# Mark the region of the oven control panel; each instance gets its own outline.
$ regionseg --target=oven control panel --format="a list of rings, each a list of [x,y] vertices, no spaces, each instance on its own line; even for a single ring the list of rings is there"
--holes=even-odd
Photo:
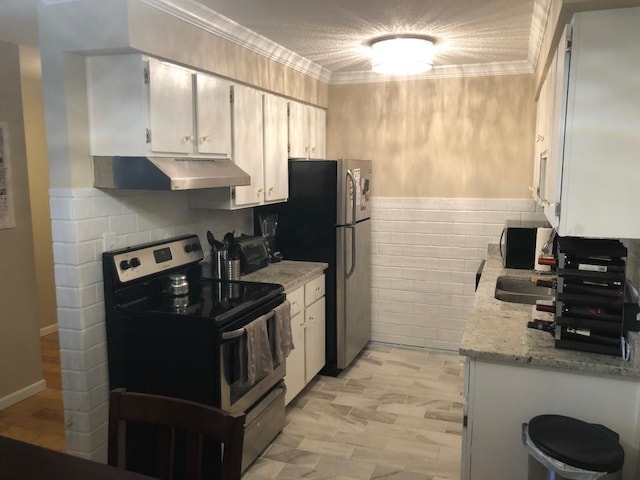
[[[197,235],[192,236],[126,249],[113,255],[114,266],[120,282],[124,283],[139,279],[171,269],[200,261],[205,258]]]

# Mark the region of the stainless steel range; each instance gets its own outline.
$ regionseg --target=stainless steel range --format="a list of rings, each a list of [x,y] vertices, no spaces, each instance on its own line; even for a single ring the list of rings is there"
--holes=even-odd
[[[110,387],[177,397],[205,403],[231,411],[241,411],[247,414],[243,459],[243,472],[284,427],[284,387],[285,362],[275,366],[273,370],[248,383],[246,373],[246,359],[245,328],[259,317],[267,314],[284,301],[283,286],[272,284],[203,279],[201,275],[202,249],[197,235],[188,235],[167,240],[104,253],[103,264]],[[274,322],[270,318],[267,322],[269,340],[273,349]]]

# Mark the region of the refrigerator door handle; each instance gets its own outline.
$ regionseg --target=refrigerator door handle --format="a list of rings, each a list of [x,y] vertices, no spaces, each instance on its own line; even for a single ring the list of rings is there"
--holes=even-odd
[[[357,190],[357,185],[353,174],[351,170],[347,170],[346,175],[347,179],[351,181],[352,188],[351,192],[352,192],[351,198],[352,202],[351,206],[352,210],[352,218],[350,224],[355,226],[357,219],[357,203],[356,199],[357,193],[356,188]],[[349,190],[348,188],[346,194],[348,195]]]
[[[355,225],[349,225],[345,228],[351,229],[351,266],[349,270],[345,272],[347,279],[351,277],[355,270],[356,266],[356,229]],[[347,251],[345,247],[345,270],[347,265],[347,261],[346,257],[347,255]]]

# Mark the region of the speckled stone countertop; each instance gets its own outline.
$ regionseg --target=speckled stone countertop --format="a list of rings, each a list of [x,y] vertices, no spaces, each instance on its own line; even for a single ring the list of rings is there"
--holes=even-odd
[[[286,292],[290,292],[303,285],[308,281],[322,274],[328,266],[328,263],[316,262],[306,262],[298,261],[284,260],[277,263],[272,263],[266,267],[241,277],[242,281],[250,281],[282,284]]]
[[[552,336],[546,332],[526,328],[527,322],[531,320],[534,309],[531,305],[525,305],[500,301],[494,298],[495,287],[498,275],[529,277],[533,275],[532,271],[503,268],[497,245],[490,245],[487,259],[479,285],[475,295],[473,308],[469,316],[459,351],[461,355],[477,359],[524,366],[541,367],[605,375],[640,377],[640,369],[618,357],[555,348]]]

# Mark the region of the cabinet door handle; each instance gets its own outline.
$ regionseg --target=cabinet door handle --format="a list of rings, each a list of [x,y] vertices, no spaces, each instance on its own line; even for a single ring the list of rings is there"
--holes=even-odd
[[[193,135],[185,135],[183,138],[184,142],[189,142],[193,141]]]
[[[275,187],[270,187],[268,190],[268,192],[273,192],[274,188]]]
[[[210,135],[205,135],[200,138],[200,142],[203,143],[209,141],[210,137]]]

